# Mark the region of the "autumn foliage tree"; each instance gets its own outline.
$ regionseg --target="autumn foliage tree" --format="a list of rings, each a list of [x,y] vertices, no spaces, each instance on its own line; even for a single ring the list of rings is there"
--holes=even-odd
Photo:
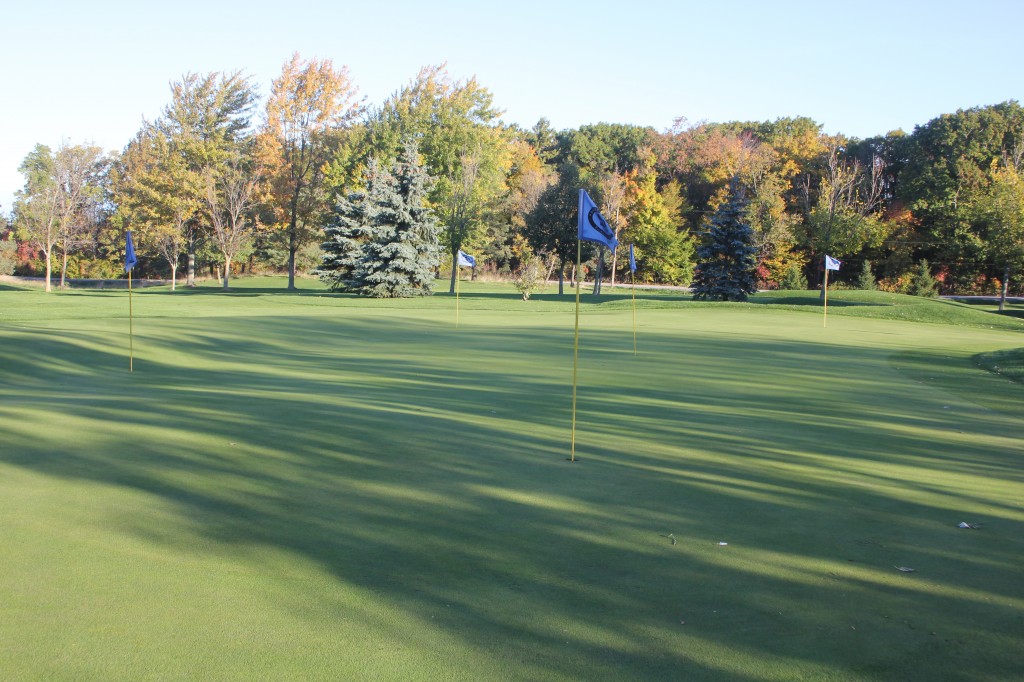
[[[357,98],[357,89],[350,80],[347,67],[336,69],[330,59],[303,61],[296,52],[284,65],[280,76],[273,81],[265,112],[265,121],[259,137],[259,161],[269,179],[270,187],[269,205],[275,222],[286,230],[288,242],[288,289],[295,289],[296,255],[298,249],[318,234],[316,219],[329,205],[329,199],[322,190],[325,172],[338,137],[353,124],[362,110],[362,104]]]
[[[185,156],[178,152],[171,141],[152,125],[146,125],[126,147],[112,168],[110,188],[117,207],[114,219],[121,228],[134,230],[136,235],[136,247],[140,255],[149,251],[161,255],[170,268],[172,291],[176,289],[178,269],[181,255],[186,245],[186,227],[200,207],[200,175],[191,168]]]

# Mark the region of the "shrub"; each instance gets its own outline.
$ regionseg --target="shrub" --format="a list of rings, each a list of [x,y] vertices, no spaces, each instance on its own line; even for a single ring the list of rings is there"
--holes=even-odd
[[[801,266],[795,263],[791,263],[783,273],[779,281],[779,288],[786,290],[807,290],[808,286],[807,277],[803,274]]]
[[[541,274],[539,264],[536,258],[531,258],[523,265],[514,281],[514,286],[522,294],[524,302],[529,300],[530,296],[539,286],[541,282]]]
[[[17,245],[13,239],[4,240],[0,238],[0,275],[9,275],[13,274],[17,263]]]

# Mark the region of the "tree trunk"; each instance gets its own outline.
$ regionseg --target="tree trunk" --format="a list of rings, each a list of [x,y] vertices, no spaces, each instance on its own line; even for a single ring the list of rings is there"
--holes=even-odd
[[[295,270],[296,242],[296,222],[295,224],[294,216],[289,229],[289,248],[288,271],[288,279],[287,290],[295,290]]]
[[[231,261],[230,257],[225,256],[225,260],[223,276],[223,290],[229,290],[229,278]]]
[[[187,263],[186,286],[191,288],[195,286],[195,266],[196,260],[194,251],[192,249],[187,255]]]
[[[175,291],[176,287],[176,277],[177,263],[173,263],[171,266],[172,274],[172,291]]]
[[[51,292],[51,272],[50,251],[44,251],[44,255],[46,263],[45,276],[45,292]]]
[[[66,277],[68,256],[66,249],[62,253],[62,261],[60,283],[60,288],[64,289],[66,285]]]
[[[604,250],[603,244],[599,249],[598,255],[596,260],[595,277],[593,291],[593,295],[600,295],[603,272]]]
[[[454,251],[452,257],[452,272],[450,280],[450,288],[449,293],[454,295],[458,274],[458,267],[459,269],[457,254],[457,250]]]
[[[617,256],[617,248],[612,251],[612,264],[610,276],[610,288],[614,289],[616,285]]]
[[[558,292],[559,296],[563,295],[564,275],[564,270],[565,266],[564,261],[560,266],[558,272]]]
[[[1004,269],[1004,275],[1002,283],[1000,301],[998,310],[1002,313],[1005,309],[1005,304],[1008,291],[1009,268],[1007,265]]]
[[[296,183],[295,190],[291,203],[291,211],[289,229],[289,251],[288,274],[288,290],[295,290],[295,275],[297,244],[297,223],[298,203],[299,195],[301,191],[302,183],[300,181]]]

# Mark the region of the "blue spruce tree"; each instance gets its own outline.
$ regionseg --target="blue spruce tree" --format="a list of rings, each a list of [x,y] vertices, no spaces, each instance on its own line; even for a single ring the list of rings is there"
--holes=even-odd
[[[711,218],[710,226],[701,244],[697,249],[697,265],[692,285],[693,297],[697,300],[745,301],[749,295],[757,292],[755,272],[757,261],[753,230],[747,221],[747,202],[744,190],[735,177],[730,183],[729,197]]]
[[[353,192],[338,198],[325,231],[326,241],[321,245],[322,261],[316,273],[331,290],[341,290],[358,291],[363,283],[357,275],[363,258],[365,245],[371,237],[376,209],[374,202],[375,188],[380,172],[375,159],[371,159],[364,174],[365,191]]]
[[[433,216],[425,202],[432,183],[430,177],[420,162],[416,145],[410,142],[405,147],[390,173],[380,173],[368,197],[373,211],[368,239],[362,250],[362,256],[352,273],[353,280],[359,283],[355,288],[361,295],[382,298],[411,297],[431,294],[434,280],[434,273],[440,258],[439,231]]]

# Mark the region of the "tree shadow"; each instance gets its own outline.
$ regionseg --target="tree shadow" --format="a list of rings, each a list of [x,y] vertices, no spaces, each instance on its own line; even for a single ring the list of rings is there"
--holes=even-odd
[[[539,326],[458,333],[430,322],[366,317],[341,319],[218,319],[216,332],[181,320],[137,337],[137,372],[126,374],[124,356],[97,333],[4,332],[0,461],[60,479],[99,482],[138,490],[174,504],[199,535],[228,547],[273,547],[315,561],[339,581],[372,594],[413,623],[428,622],[471,648],[487,652],[515,677],[574,679],[761,679],[787,670],[856,678],[939,679],[970,662],[993,674],[1008,674],[1022,662],[1019,650],[998,646],[990,631],[1021,627],[1005,604],[1021,598],[1018,563],[1024,531],[1019,505],[983,493],[987,480],[1022,482],[1017,426],[1000,413],[964,407],[956,414],[940,409],[947,397],[891,375],[886,351],[746,337],[649,335],[644,354],[659,361],[624,359],[624,334],[591,329],[583,355],[577,430],[581,462],[567,463],[571,330]],[[120,520],[126,533],[165,543],[167,518],[141,511]],[[992,532],[970,535],[955,530],[960,511],[984,511]],[[402,639],[416,633],[372,610],[361,615],[368,626]],[[890,567],[904,563],[919,565],[927,580],[905,579]],[[53,429],[39,415],[57,415],[76,424],[75,434]]]

